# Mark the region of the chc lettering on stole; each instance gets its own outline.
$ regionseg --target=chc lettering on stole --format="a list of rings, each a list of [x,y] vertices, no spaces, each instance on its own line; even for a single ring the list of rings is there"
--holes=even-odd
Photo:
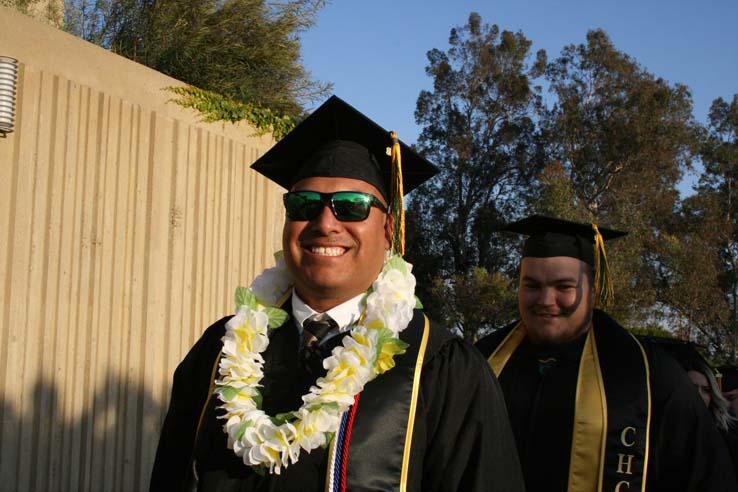
[[[616,473],[623,476],[623,480],[619,481],[615,486],[614,492],[625,492],[630,490],[630,482],[626,479],[628,475],[632,475],[632,462],[635,455],[631,454],[628,454],[627,449],[635,445],[636,428],[628,426],[624,428],[620,435],[620,443],[625,448],[623,453],[618,453],[618,467]]]

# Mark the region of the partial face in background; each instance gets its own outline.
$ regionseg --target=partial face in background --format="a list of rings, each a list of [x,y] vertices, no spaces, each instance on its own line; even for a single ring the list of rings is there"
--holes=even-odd
[[[712,394],[709,382],[706,376],[700,372],[695,370],[691,370],[687,372],[688,376],[698,391],[700,396],[707,407],[709,408],[712,398]]]
[[[723,395],[728,402],[730,407],[730,410],[733,416],[738,416],[738,389],[734,389],[729,391],[723,392]]]
[[[563,256],[542,258],[534,257],[524,257],[521,262],[520,279],[518,295],[518,305],[521,318],[526,325],[528,340],[537,345],[556,345],[566,343],[578,337],[590,327],[592,314],[594,293],[590,278],[591,267],[579,259]]]
[[[316,311],[324,311],[358,295],[366,290],[378,276],[383,264],[385,250],[390,248],[390,222],[387,215],[374,206],[365,220],[356,222],[340,222],[328,206],[324,206],[315,219],[302,221],[287,219],[283,230],[283,246],[286,264],[295,278],[295,287],[299,296]],[[325,177],[310,177],[297,182],[289,191],[301,191],[305,190],[326,193],[341,191],[357,191],[372,194],[383,203],[380,192],[372,185],[358,179]]]

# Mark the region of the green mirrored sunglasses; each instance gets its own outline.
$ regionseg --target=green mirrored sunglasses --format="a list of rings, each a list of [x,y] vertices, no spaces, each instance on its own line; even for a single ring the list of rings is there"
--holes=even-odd
[[[323,193],[305,190],[284,193],[283,200],[287,216],[292,221],[310,221],[319,216],[324,206],[328,206],[339,221],[346,222],[364,221],[369,215],[372,206],[379,208],[385,214],[388,209],[372,194],[354,191],[341,191],[330,193]]]

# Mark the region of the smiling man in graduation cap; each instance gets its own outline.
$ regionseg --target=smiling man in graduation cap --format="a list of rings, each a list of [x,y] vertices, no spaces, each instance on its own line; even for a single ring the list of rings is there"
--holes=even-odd
[[[261,274],[249,287],[236,290],[237,312],[209,327],[175,372],[170,407],[164,423],[151,480],[151,490],[246,491],[519,491],[524,488],[501,389],[484,359],[472,346],[426,319],[415,296],[411,266],[403,261],[403,195],[434,175],[437,169],[391,135],[337,97],[331,98],[251,166],[289,191],[284,196],[286,219],[283,231],[283,253],[276,255],[277,265]]]
[[[625,235],[621,232],[544,216],[533,216],[507,225],[501,230],[526,235],[520,267],[518,306],[521,319],[477,342],[500,381],[505,397],[528,492],[548,491],[735,491],[735,482],[726,450],[706,410],[683,371],[674,360],[654,347],[638,340],[597,306],[607,306],[612,298],[604,241]]]

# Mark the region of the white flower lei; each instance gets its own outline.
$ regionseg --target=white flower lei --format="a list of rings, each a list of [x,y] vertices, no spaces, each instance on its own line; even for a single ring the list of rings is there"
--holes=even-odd
[[[261,410],[261,395],[259,390],[264,360],[262,354],[270,343],[266,330],[282,326],[288,314],[274,306],[286,294],[293,282],[280,251],[275,256],[276,266],[266,270],[246,289],[240,286],[236,291],[236,315],[227,322],[215,392],[223,403],[220,408],[226,410],[224,430],[228,436],[228,445],[243,462],[261,472],[280,473],[281,469],[297,462],[301,449],[307,452],[328,444],[339,427],[342,415],[353,403],[355,395],[362,391],[366,383],[395,366],[393,356],[402,353],[407,346],[398,336],[407,326],[412,318],[414,308],[420,305],[414,295],[415,279],[411,272],[412,266],[397,255],[388,257],[380,274],[364,297],[365,311],[360,321],[322,363],[328,374],[318,380],[302,398],[303,404],[298,410],[271,417]]]

